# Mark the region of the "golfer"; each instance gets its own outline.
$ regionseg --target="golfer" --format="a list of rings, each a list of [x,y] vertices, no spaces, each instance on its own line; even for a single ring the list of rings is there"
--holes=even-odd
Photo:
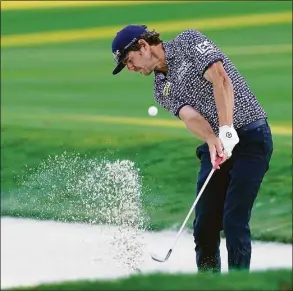
[[[215,43],[199,31],[191,29],[183,31],[170,41],[162,41],[158,32],[149,30],[143,25],[128,25],[118,32],[112,43],[112,50],[117,65],[113,72],[114,76],[125,67],[131,72],[137,72],[146,76],[154,73],[154,98],[164,108],[185,123],[187,129],[204,142],[197,149],[196,154],[200,162],[200,169],[197,182],[197,193],[199,192],[218,156],[223,158],[220,168],[215,172],[197,205],[195,210],[194,229],[194,239],[197,264],[199,271],[208,271],[221,272],[221,264],[219,248],[220,244],[220,230],[225,232],[229,270],[238,269],[249,270],[251,258],[251,234],[249,224],[253,205],[265,174],[268,169],[273,150],[273,145],[271,131],[267,121],[267,115],[243,77],[227,56],[219,49]]]

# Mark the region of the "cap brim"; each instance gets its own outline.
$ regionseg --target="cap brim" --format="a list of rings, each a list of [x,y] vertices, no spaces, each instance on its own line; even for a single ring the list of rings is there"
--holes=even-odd
[[[115,75],[119,73],[125,66],[122,62],[120,62],[113,71],[113,75]]]

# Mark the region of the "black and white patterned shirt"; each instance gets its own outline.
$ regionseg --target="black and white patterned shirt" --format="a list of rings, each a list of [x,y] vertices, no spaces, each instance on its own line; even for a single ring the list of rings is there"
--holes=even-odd
[[[232,81],[234,92],[234,111],[233,124],[236,129],[262,118],[267,118],[266,114],[244,79],[227,56],[217,47],[215,43],[198,31],[194,30],[185,30],[169,42],[163,42],[163,46],[165,50],[168,71],[167,76],[160,72],[155,72],[154,89],[154,96],[156,101],[163,107],[179,118],[179,112],[182,107],[186,105],[190,105],[202,115],[209,123],[216,135],[219,128],[218,115],[213,90],[213,85],[202,76],[210,65],[218,61],[221,61],[225,70]]]

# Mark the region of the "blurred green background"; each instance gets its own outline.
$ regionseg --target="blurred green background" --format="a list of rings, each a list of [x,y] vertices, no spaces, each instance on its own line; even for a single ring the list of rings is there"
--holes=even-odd
[[[241,72],[267,113],[272,127],[275,148],[269,171],[264,180],[253,210],[251,224],[253,237],[259,239],[292,242],[292,174],[291,170],[292,154],[292,2],[279,1],[191,2],[139,2],[126,3],[122,1],[110,2],[75,2],[57,1],[53,4],[22,1],[1,2],[1,205],[1,214],[6,215],[71,221],[73,193],[62,194],[61,187],[53,198],[44,195],[50,186],[50,181],[41,189],[36,186],[31,192],[29,197],[24,196],[24,182],[37,173],[41,162],[51,156],[60,155],[64,153],[85,155],[89,158],[128,159],[133,160],[142,171],[145,209],[150,218],[150,229],[178,227],[181,223],[194,199],[195,184],[199,163],[195,156],[195,149],[202,142],[192,136],[177,119],[160,107],[157,117],[148,117],[147,108],[156,104],[153,97],[153,78],[141,76],[124,71],[117,76],[111,76],[114,65],[111,49],[111,41],[116,32],[125,25],[131,23],[145,24],[160,32],[163,40],[169,40],[182,30],[189,28],[199,29],[218,44]],[[78,220],[87,221],[86,209],[76,209]]]

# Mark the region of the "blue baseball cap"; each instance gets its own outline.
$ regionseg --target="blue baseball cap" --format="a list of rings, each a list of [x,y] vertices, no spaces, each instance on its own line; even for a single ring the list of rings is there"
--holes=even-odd
[[[113,75],[115,75],[119,73],[125,66],[122,62],[128,52],[128,49],[137,41],[138,41],[142,34],[143,34],[148,31],[146,26],[144,25],[128,25],[118,32],[115,37],[112,43],[112,52],[114,56],[114,59],[117,65],[116,67],[113,71]]]

